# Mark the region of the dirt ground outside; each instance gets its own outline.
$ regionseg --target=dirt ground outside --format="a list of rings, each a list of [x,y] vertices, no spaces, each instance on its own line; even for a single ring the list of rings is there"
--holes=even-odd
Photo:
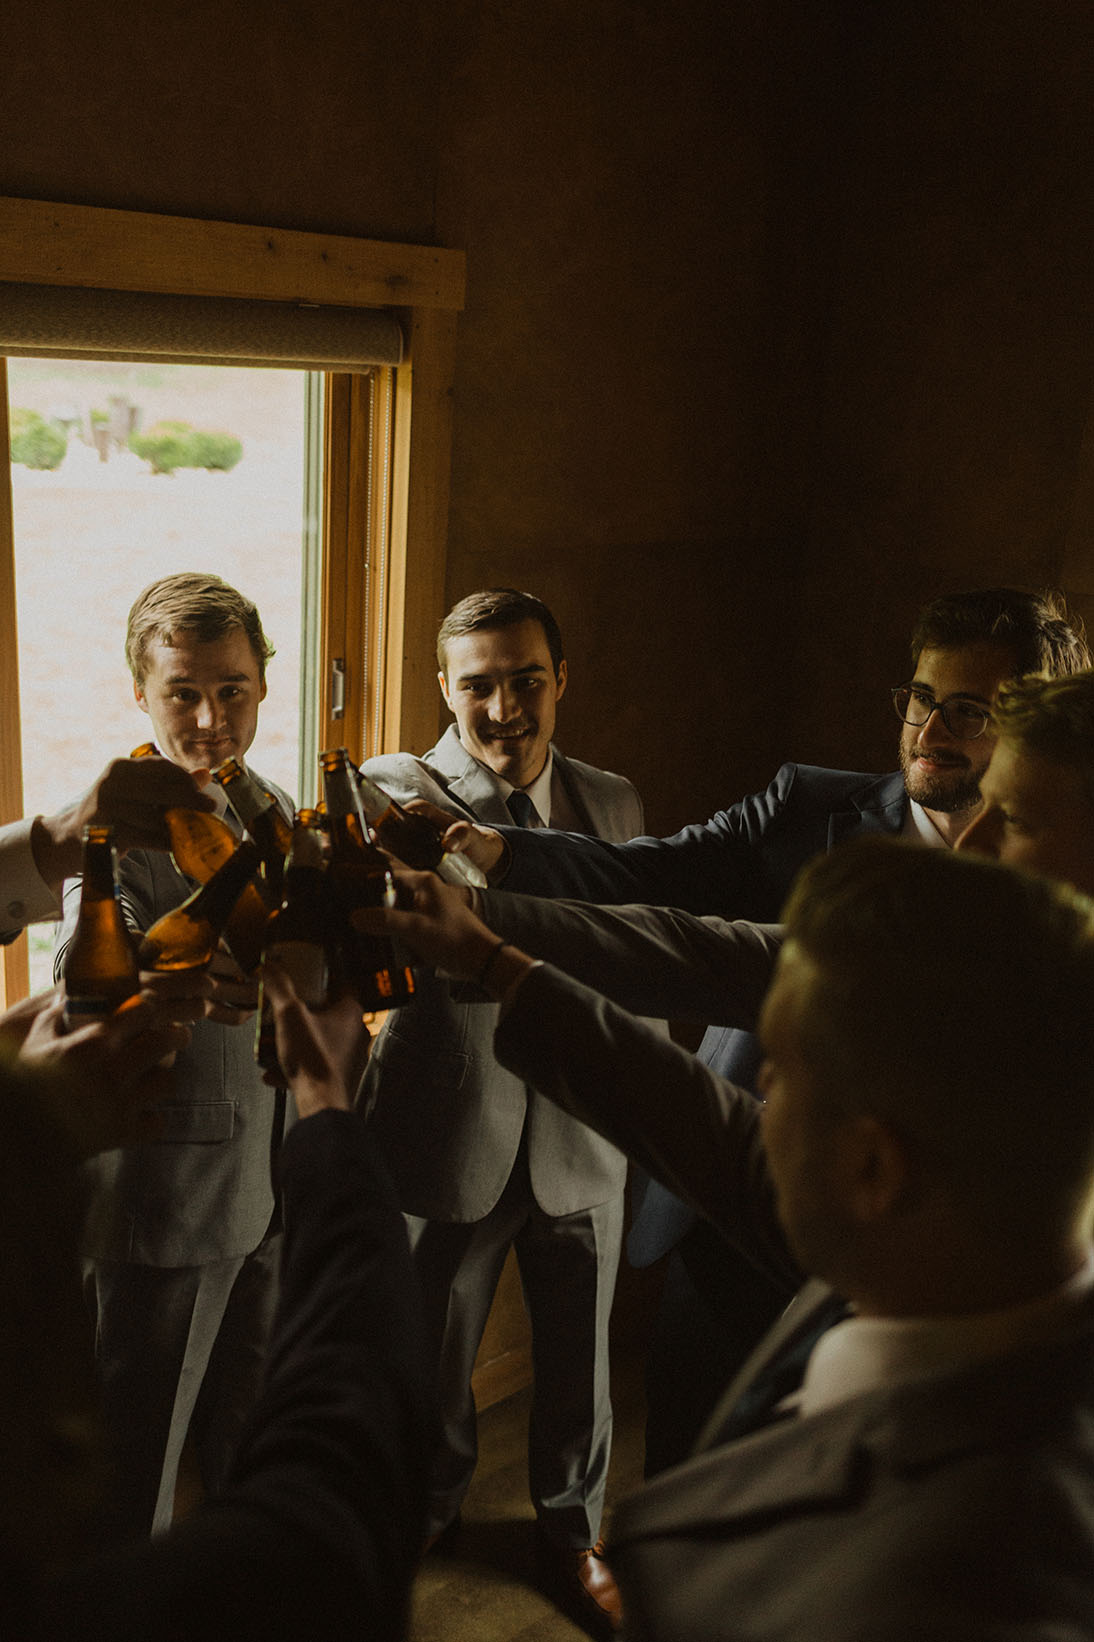
[[[136,705],[124,656],[124,632],[129,607],[143,587],[160,576],[183,570],[214,571],[255,600],[276,653],[268,672],[269,689],[250,759],[259,771],[296,796],[298,772],[304,425],[304,373],[282,371],[10,360],[9,404],[75,420],[65,459],[54,472],[12,464],[25,813],[45,812],[61,806],[90,782],[110,757],[126,753],[150,735],[149,721]],[[227,431],[243,441],[243,457],[229,473],[187,468],[160,476],[129,450],[112,448],[106,461],[80,434],[88,431],[90,409],[107,410],[110,395],[127,395],[144,430],[161,418],[184,421],[201,430]],[[52,932],[47,925],[31,937],[32,988],[47,984]]]

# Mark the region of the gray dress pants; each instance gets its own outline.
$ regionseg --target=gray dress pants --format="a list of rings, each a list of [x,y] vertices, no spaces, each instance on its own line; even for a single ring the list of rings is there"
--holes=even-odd
[[[433,1475],[428,1533],[437,1533],[455,1518],[474,1471],[477,1455],[476,1412],[470,1383],[475,1359],[509,1246],[515,1249],[532,1330],[533,1390],[529,1437],[529,1488],[540,1526],[559,1545],[585,1548],[599,1539],[611,1441],[608,1325],[621,1246],[624,1209],[622,1191],[596,1207],[559,1217],[546,1215],[533,1198],[524,1141],[503,1194],[486,1218],[469,1224],[437,1222],[407,1215],[412,1255],[422,1289],[431,1347],[436,1356],[443,1436]]]
[[[164,1268],[126,1262],[87,1261],[84,1283],[96,1317],[96,1352],[113,1474],[110,1532],[116,1536],[143,1536],[170,1526],[180,1454],[188,1434],[192,1439],[205,1492],[214,1492],[223,1480],[243,1424],[255,1400],[276,1300],[281,1236],[274,1233],[249,1255],[196,1266]]]

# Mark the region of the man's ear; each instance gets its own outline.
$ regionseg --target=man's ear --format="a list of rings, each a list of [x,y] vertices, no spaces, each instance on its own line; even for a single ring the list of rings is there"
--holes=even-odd
[[[558,672],[556,678],[556,693],[555,698],[556,702],[560,699],[565,690],[567,681],[567,667],[565,658],[562,658],[559,663]]]
[[[841,1172],[845,1203],[852,1216],[862,1225],[870,1225],[892,1214],[909,1193],[913,1183],[913,1169],[906,1143],[898,1133],[882,1120],[869,1113],[859,1113],[849,1121],[841,1138]]]
[[[454,712],[454,710],[450,696],[445,675],[443,671],[438,671],[437,678],[440,689],[446,705],[450,711]]]
[[[133,683],[134,698],[141,710],[147,713],[148,711],[147,701],[140,682],[134,678]]]

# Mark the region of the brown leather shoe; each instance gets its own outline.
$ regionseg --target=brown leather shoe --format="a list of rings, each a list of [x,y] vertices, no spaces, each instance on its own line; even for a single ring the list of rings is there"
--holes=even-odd
[[[604,1545],[600,1539],[590,1548],[575,1548],[562,1546],[550,1541],[541,1531],[540,1538],[541,1548],[550,1565],[550,1570],[561,1591],[586,1617],[598,1621],[600,1629],[607,1625],[613,1632],[621,1630],[623,1619],[622,1600],[616,1581],[604,1557]]]

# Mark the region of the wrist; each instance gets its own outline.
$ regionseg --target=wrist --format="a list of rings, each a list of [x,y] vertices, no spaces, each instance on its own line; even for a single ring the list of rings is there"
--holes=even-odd
[[[55,816],[36,816],[32,825],[30,839],[32,856],[39,875],[51,890],[58,891],[65,878],[79,875],[82,862],[82,839],[72,831],[70,816],[63,812]]]
[[[498,941],[480,971],[479,985],[495,1000],[507,1004],[536,963],[521,950],[503,941]]]
[[[509,872],[513,859],[511,846],[507,838],[500,832],[495,835],[499,838],[501,847],[499,855],[486,874],[489,886],[495,887],[502,883]]]

